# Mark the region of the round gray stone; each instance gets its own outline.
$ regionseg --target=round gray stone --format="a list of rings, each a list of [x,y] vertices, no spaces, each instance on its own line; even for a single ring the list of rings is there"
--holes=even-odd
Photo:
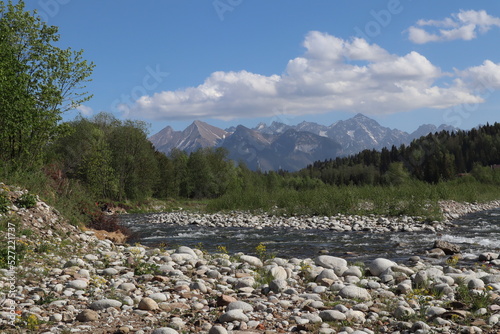
[[[371,274],[375,276],[379,276],[382,273],[389,268],[390,268],[397,265],[395,262],[384,258],[378,258],[370,262],[369,266],[369,270]]]
[[[136,288],[135,284],[126,282],[127,283],[122,283],[118,288],[125,291],[129,292],[135,290]]]
[[[319,317],[324,321],[342,321],[346,320],[346,315],[336,310],[324,310],[319,313]]]
[[[219,321],[222,323],[235,321],[239,321],[248,322],[249,318],[245,315],[241,309],[235,309],[227,312],[223,314],[219,317]]]
[[[208,334],[226,334],[228,333],[226,329],[225,328],[221,326],[215,325],[209,330]]]
[[[110,307],[118,307],[118,308],[122,306],[122,304],[120,301],[112,299],[104,299],[96,301],[95,301],[90,305],[90,309],[95,310],[102,310],[106,309]]]
[[[278,293],[284,291],[288,286],[287,282],[285,280],[281,280],[277,279],[270,282],[269,287],[273,292]]]
[[[350,285],[352,286],[346,286],[339,291],[339,295],[344,298],[351,299],[371,300],[371,296],[368,291],[366,289]]]
[[[147,296],[156,302],[163,302],[167,301],[167,296],[163,293],[154,293]]]
[[[72,288],[78,290],[82,290],[86,288],[87,288],[88,284],[86,281],[82,280],[74,280],[67,283],[67,288]]]
[[[468,288],[470,289],[474,289],[479,290],[484,289],[485,285],[484,281],[483,281],[480,279],[470,279],[468,283]]]
[[[315,264],[324,268],[331,269],[333,269],[336,275],[341,275],[348,269],[347,265],[347,261],[344,259],[332,256],[326,255],[319,255],[315,260]]]
[[[103,274],[105,275],[109,275],[111,276],[116,275],[120,272],[114,268],[107,268],[103,270]]]
[[[230,302],[226,309],[226,311],[228,311],[238,309],[242,310],[244,312],[253,312],[254,309],[253,306],[245,302],[241,301]]]
[[[151,333],[154,334],[179,334],[175,329],[167,327],[163,327],[161,328],[156,329]]]
[[[258,258],[254,256],[247,255],[243,255],[240,257],[241,261],[245,262],[251,265],[252,266],[258,267],[262,267],[263,265],[262,261]]]

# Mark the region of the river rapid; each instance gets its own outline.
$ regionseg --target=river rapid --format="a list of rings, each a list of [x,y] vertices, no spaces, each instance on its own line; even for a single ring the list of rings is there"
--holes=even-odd
[[[381,257],[403,262],[413,255],[426,257],[426,251],[431,249],[435,240],[440,239],[459,245],[464,257],[473,259],[483,252],[500,252],[500,208],[471,214],[454,221],[456,227],[437,233],[429,231],[408,232],[377,233],[362,231],[338,232],[326,230],[297,230],[282,228],[268,228],[258,229],[226,227],[204,227],[196,225],[183,225],[164,223],[152,223],[156,214],[133,214],[121,216],[121,224],[129,228],[133,234],[130,243],[140,243],[152,247],[163,246],[171,249],[179,246],[200,247],[209,252],[218,252],[218,246],[223,246],[231,254],[242,252],[246,254],[255,254],[255,248],[262,242],[265,246],[268,253],[284,258],[312,258],[321,253],[337,256],[353,261],[363,261]]]

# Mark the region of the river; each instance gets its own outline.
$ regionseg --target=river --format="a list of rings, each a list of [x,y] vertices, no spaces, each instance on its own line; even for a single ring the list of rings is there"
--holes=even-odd
[[[231,228],[216,228],[202,227],[195,225],[184,225],[149,223],[154,214],[125,215],[121,217],[121,224],[129,228],[133,234],[130,243],[138,242],[148,246],[164,246],[168,248],[174,248],[181,245],[193,247],[201,247],[209,252],[217,252],[217,246],[224,246],[230,254],[241,252],[248,254],[255,254],[255,248],[260,242],[264,244],[268,253],[285,258],[295,257],[299,258],[314,257],[321,253],[337,256],[353,261],[365,261],[379,257],[383,257],[398,261],[403,261],[414,255],[425,257],[425,251],[431,248],[436,239],[441,239],[461,246],[464,257],[480,254],[482,252],[500,252],[500,209],[471,214],[453,222],[457,227],[438,234],[427,231],[423,232],[399,232],[389,233],[351,232],[336,232],[321,230],[261,229]]]

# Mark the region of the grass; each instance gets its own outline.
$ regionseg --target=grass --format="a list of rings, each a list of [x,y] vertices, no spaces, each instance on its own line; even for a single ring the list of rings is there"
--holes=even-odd
[[[1,194],[0,192],[0,214],[5,213],[7,213],[11,204],[10,200],[7,198],[6,194],[2,192]]]
[[[366,185],[362,186],[331,186],[317,182],[308,187],[299,188],[283,184],[272,187],[261,182],[250,183],[244,187],[234,187],[218,198],[197,200],[180,198],[174,199],[159,199],[151,198],[138,201],[110,201],[111,205],[124,208],[130,213],[168,212],[181,210],[191,212],[215,212],[237,210],[265,212],[278,215],[304,215],[331,216],[337,214],[358,214],[362,215],[373,214],[393,216],[406,215],[423,217],[428,220],[438,220],[442,219],[438,204],[439,200],[453,200],[461,202],[485,202],[500,198],[500,187],[494,183],[481,183],[471,176],[467,176],[449,181],[432,184],[416,180],[409,180],[397,186]],[[28,194],[18,199],[19,207],[30,207],[36,203],[36,197],[32,194],[37,194],[41,199],[57,209],[72,225],[84,225],[92,221],[98,209],[96,201],[107,203],[106,199],[96,199],[78,181],[54,176],[47,167],[45,171],[8,171],[0,169],[0,180],[7,184],[14,184],[30,190]],[[10,202],[0,188],[0,212],[6,212]]]
[[[460,282],[456,290],[456,300],[461,302],[468,306],[471,311],[476,311],[482,308],[486,308],[491,305],[493,301],[492,296],[488,292],[484,291],[479,293],[471,291],[468,287],[464,282]]]
[[[474,180],[465,178],[436,184],[431,184],[413,180],[398,186],[320,186],[315,189],[299,190],[282,188],[269,190],[265,188],[231,192],[208,202],[207,211],[212,212],[235,210],[264,211],[276,214],[297,215],[320,215],[331,216],[339,213],[346,214],[373,214],[393,216],[406,215],[423,217],[428,220],[441,220],[442,216],[437,203],[441,200],[449,200],[473,202],[485,202],[500,198],[500,190],[498,186],[480,183]]]
[[[208,200],[183,199],[175,199],[171,198],[167,199],[160,199],[150,198],[137,202],[126,201],[124,202],[115,202],[112,204],[126,209],[128,213],[142,213],[165,212],[183,211],[196,212],[204,211],[207,205]]]

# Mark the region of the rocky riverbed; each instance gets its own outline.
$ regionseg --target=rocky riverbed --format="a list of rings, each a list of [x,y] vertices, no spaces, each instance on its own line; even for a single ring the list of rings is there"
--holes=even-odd
[[[271,256],[263,245],[250,254],[228,254],[222,246],[218,252],[208,254],[202,250],[181,246],[174,249],[150,248],[139,245],[126,245],[98,239],[96,231],[82,231],[66,224],[57,212],[41,201],[35,207],[27,209],[14,208],[8,217],[19,217],[15,228],[16,252],[25,259],[11,270],[0,270],[0,333],[157,333],[356,333],[498,333],[500,329],[500,261],[498,253],[490,252],[477,255],[473,264],[462,262],[458,250],[447,244],[436,244],[436,252],[443,256],[438,264],[413,256],[399,263],[380,258],[371,261],[351,263],[340,257],[319,254],[311,258],[284,258],[286,254]],[[394,225],[383,226],[391,233],[400,220],[408,227],[419,223],[413,218],[357,217],[356,221],[376,221],[387,219]],[[437,228],[452,228],[446,221],[423,226]],[[323,218],[311,217],[307,224],[319,224]],[[13,202],[24,192],[20,190],[9,195]],[[449,214],[454,214],[453,210],[461,205],[451,202]],[[463,213],[473,205],[464,205]],[[344,225],[354,225],[349,218]],[[343,220],[340,216],[331,220]]]
[[[453,201],[441,201],[440,205],[444,220],[438,221],[427,221],[421,217],[401,216],[397,217],[370,215],[364,216],[338,214],[334,216],[326,217],[296,216],[277,216],[266,213],[258,214],[246,212],[217,213],[213,214],[195,213],[181,211],[153,214],[149,215],[147,219],[142,221],[149,224],[161,224],[194,225],[212,228],[249,228],[253,229],[280,228],[296,230],[329,230],[337,232],[362,231],[373,233],[383,233],[403,231],[422,231],[439,232],[454,226],[452,221],[467,214],[500,207],[500,201],[494,201],[486,203],[461,203]]]

